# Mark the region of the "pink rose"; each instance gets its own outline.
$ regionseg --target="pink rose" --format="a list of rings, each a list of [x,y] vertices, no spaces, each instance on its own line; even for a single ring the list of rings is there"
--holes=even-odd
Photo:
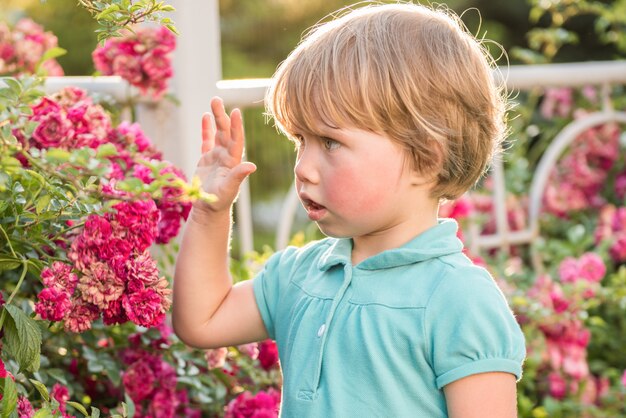
[[[115,274],[115,273],[107,264],[100,262],[95,262],[87,266],[79,280],[79,283],[77,287],[81,294],[82,299],[86,302],[96,306],[101,309],[106,309],[110,303],[120,298],[124,292],[125,288],[125,282]]]
[[[66,292],[70,295],[74,293],[78,280],[77,274],[72,273],[72,266],[58,261],[54,261],[51,267],[47,267],[42,270],[41,277],[43,282],[46,287],[53,287]]]
[[[626,233],[619,234],[614,242],[610,248],[610,254],[614,261],[620,263],[626,261]]]
[[[580,257],[578,261],[579,273],[580,277],[592,283],[596,282],[600,282],[603,278],[606,272],[606,267],[601,257],[595,253],[589,252],[584,254]]]
[[[122,305],[122,301],[121,298],[109,303],[106,309],[102,311],[103,321],[105,325],[112,325],[125,323],[129,320]]]
[[[265,370],[269,370],[274,367],[278,364],[279,358],[278,351],[276,343],[272,340],[268,339],[259,343],[259,353],[258,357],[261,367]]]
[[[225,418],[274,418],[278,416],[278,412],[280,401],[280,393],[271,387],[267,392],[263,391],[259,391],[256,395],[252,395],[250,392],[246,391],[240,394],[227,405],[226,409]]]
[[[0,359],[0,378],[7,378],[12,377],[11,373],[9,373],[6,369],[5,365],[1,358]]]
[[[548,375],[549,388],[550,394],[553,398],[561,400],[565,397],[567,390],[567,386],[565,380],[559,373],[553,372]]]
[[[205,351],[205,358],[207,362],[207,366],[210,371],[217,368],[222,368],[225,363],[228,350],[225,346],[217,349],[209,349]]]
[[[27,398],[23,396],[19,396],[17,403],[17,413],[19,418],[30,418],[34,416],[35,412],[30,402]]]
[[[138,402],[150,396],[154,389],[156,378],[149,364],[144,359],[140,359],[131,365],[130,365],[123,374],[122,381],[125,389],[134,402]]]
[[[57,382],[53,387],[49,396],[59,402],[59,411],[63,413],[66,417],[66,404],[70,399],[69,392],[68,388],[58,383]]]
[[[62,321],[71,308],[72,304],[69,294],[65,291],[54,288],[44,288],[38,295],[38,301],[35,306],[35,312],[40,315],[43,320]]]
[[[126,294],[123,296],[122,303],[128,317],[134,323],[148,328],[157,326],[161,324],[165,316],[164,302],[162,297],[153,289],[146,289],[132,294]]]
[[[39,148],[62,147],[67,143],[73,134],[72,123],[61,113],[51,113],[44,116],[39,119],[39,124],[33,133],[32,137],[36,144]]]
[[[579,268],[578,261],[573,257],[567,257],[560,263],[558,271],[560,279],[564,283],[572,283],[578,280],[579,276]]]
[[[171,418],[175,417],[176,408],[178,407],[178,400],[174,391],[167,389],[158,389],[153,395],[148,410],[153,418]]]
[[[142,73],[141,60],[139,57],[131,55],[120,54],[113,59],[112,66],[113,74],[118,75],[125,79],[132,84],[139,84],[142,80]]]
[[[154,49],[143,56],[141,64],[144,72],[149,79],[155,80],[169,78],[173,75],[173,72],[168,52],[162,49]]]
[[[77,299],[75,299],[72,306],[65,319],[64,328],[67,332],[81,333],[91,328],[92,322],[100,316],[99,310],[94,306]]]

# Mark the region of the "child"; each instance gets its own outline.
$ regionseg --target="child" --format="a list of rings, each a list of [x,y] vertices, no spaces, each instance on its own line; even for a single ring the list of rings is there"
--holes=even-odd
[[[235,345],[270,338],[277,340],[284,380],[281,411],[282,417],[516,417],[516,379],[520,379],[525,351],[524,338],[500,290],[486,271],[476,267],[463,255],[455,221],[436,217],[441,200],[458,198],[481,177],[503,136],[503,100],[492,80],[491,68],[479,43],[462,29],[457,17],[409,3],[361,7],[312,30],[278,69],[267,98],[267,108],[279,128],[297,144],[295,175],[298,195],[309,216],[329,238],[298,248],[291,247],[272,256],[257,278],[233,286],[228,268],[231,207],[243,179],[257,169],[251,162],[241,162],[244,139],[240,112],[235,109],[228,117],[219,98],[210,101],[216,128],[212,127],[210,115],[204,115],[202,153],[197,172],[206,191],[220,198],[215,204],[195,203],[184,235],[175,273],[173,321],[177,335],[189,345],[205,348]]]

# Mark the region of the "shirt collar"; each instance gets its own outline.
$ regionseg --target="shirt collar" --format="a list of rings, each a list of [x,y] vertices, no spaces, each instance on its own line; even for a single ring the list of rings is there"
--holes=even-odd
[[[416,263],[430,259],[461,252],[464,244],[457,238],[458,225],[454,219],[439,219],[437,225],[425,231],[399,248],[387,250],[366,259],[358,264],[358,268],[366,270],[373,270],[389,268]],[[335,239],[333,243],[324,251],[318,263],[319,270],[325,271],[337,264],[347,265],[351,263],[352,239]]]

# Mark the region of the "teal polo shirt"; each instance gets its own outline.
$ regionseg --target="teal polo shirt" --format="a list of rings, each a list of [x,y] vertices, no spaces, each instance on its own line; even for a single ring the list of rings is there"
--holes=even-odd
[[[456,236],[457,224],[452,220],[440,220],[438,225],[424,232],[402,247],[382,252],[353,266],[351,262],[352,240],[330,238],[312,243],[302,248],[290,247],[273,255],[253,282],[256,301],[269,336],[277,341],[283,377],[281,413],[282,418],[375,417],[447,417],[447,408],[442,388],[453,381],[482,372],[508,372],[520,379],[525,355],[524,337],[503,295],[487,271],[475,265],[462,254],[463,245]]]

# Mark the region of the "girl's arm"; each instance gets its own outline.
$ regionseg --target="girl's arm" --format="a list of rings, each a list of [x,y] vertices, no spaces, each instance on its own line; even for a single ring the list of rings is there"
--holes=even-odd
[[[211,204],[196,202],[191,212],[184,232],[175,270],[173,299],[173,324],[176,334],[186,344],[200,348],[214,348],[261,340],[268,337],[257,307],[250,281],[233,286],[229,270],[229,252],[232,206],[243,180],[256,169],[253,163],[242,162],[244,144],[243,125],[240,111],[236,108],[228,117],[220,98],[212,98],[211,107],[215,120],[215,129],[212,123],[210,114],[204,114],[202,121],[202,154],[196,172],[206,192],[216,195],[219,201]]]
[[[514,374],[499,372],[488,372],[473,375],[460,379],[449,384],[444,387],[449,417],[454,418],[517,418],[516,380]]]

